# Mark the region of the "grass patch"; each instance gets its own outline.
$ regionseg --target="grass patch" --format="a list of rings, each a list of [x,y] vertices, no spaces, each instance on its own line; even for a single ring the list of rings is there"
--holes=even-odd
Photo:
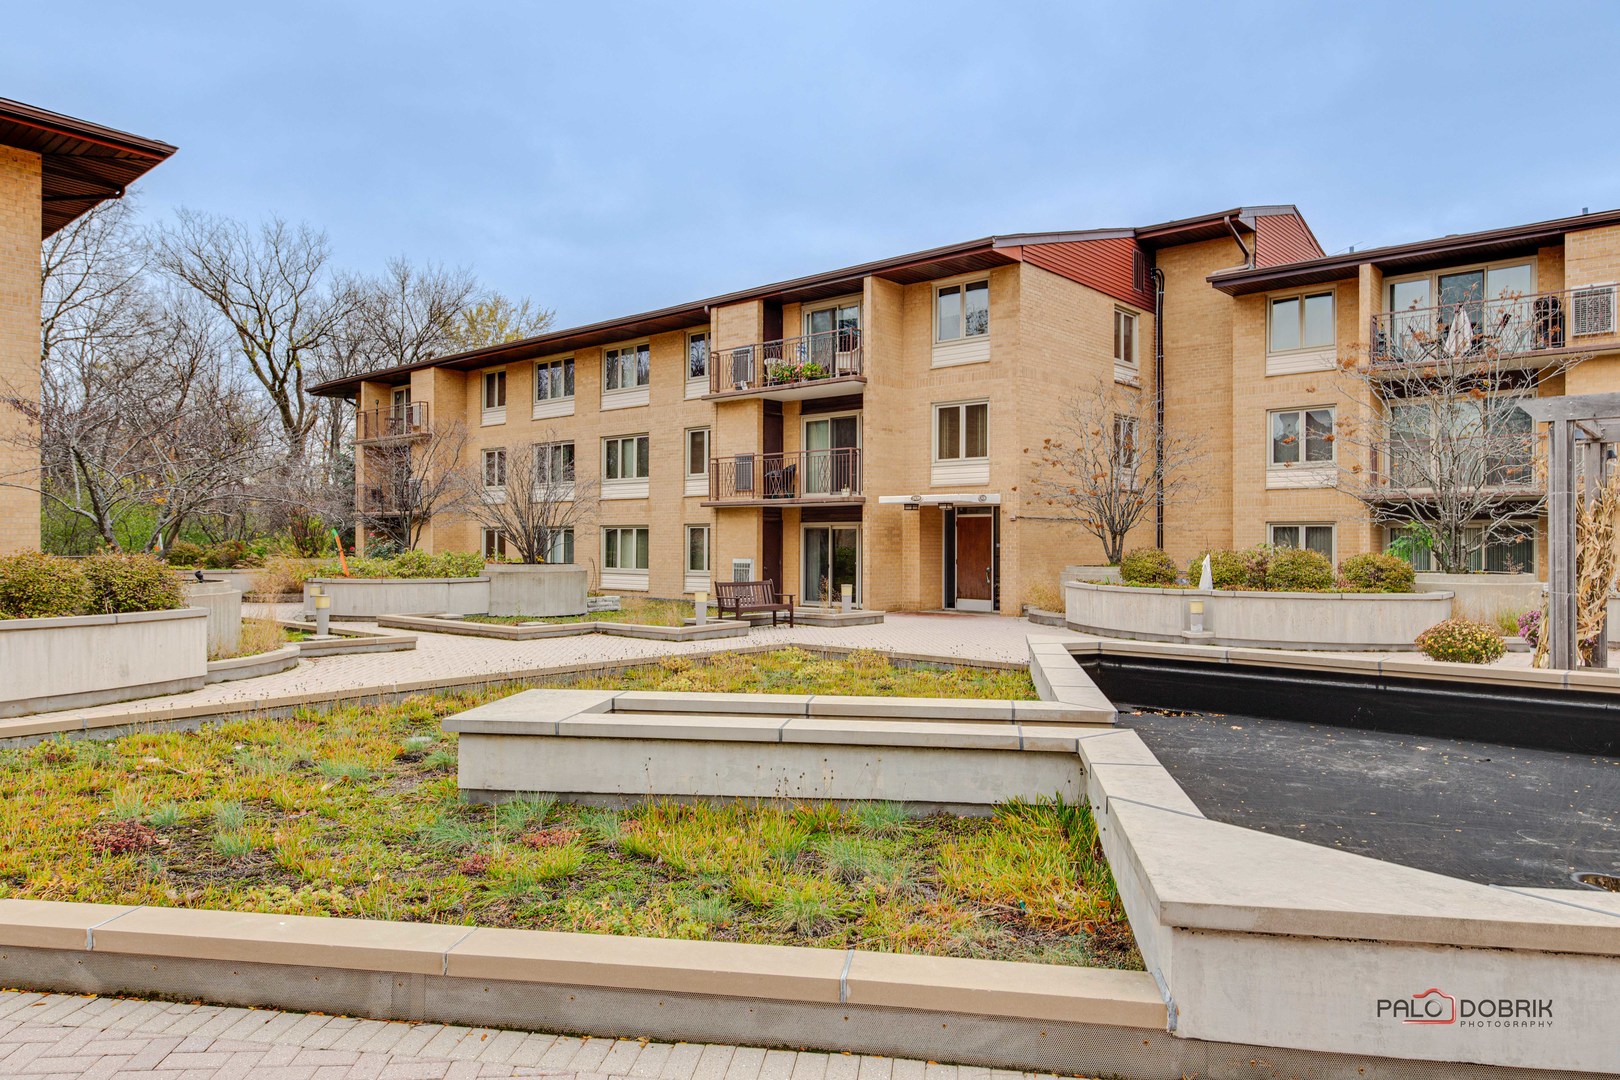
[[[1008,805],[988,818],[906,817],[897,806],[824,807],[648,804],[619,812],[560,804],[538,797],[497,807],[463,804],[453,778],[455,740],[438,729],[441,718],[498,696],[484,693],[420,696],[389,706],[302,710],[282,720],[246,719],[187,732],[140,732],[105,741],[55,741],[0,752],[0,897],[224,909],[681,938],[809,945],[1122,967],[1141,966],[1086,810],[1057,803]],[[932,694],[955,684],[956,673],[920,672],[863,661],[865,675],[830,679],[839,688],[879,693],[892,679]],[[729,684],[753,670],[751,686],[789,689],[779,653],[719,663]],[[640,686],[693,675],[657,667],[638,676]],[[1014,686],[997,673],[974,673],[1005,698]],[[793,679],[792,690],[827,685]]]
[[[895,665],[879,652],[857,651],[843,659],[825,658],[800,649],[788,648],[762,653],[724,653],[702,658],[667,657],[658,662],[617,674],[574,680],[569,685],[583,688],[663,691],[853,695],[1032,700],[1039,696],[1027,671],[981,668]]]
[[[302,640],[308,636],[305,632],[284,628],[274,620],[255,618],[244,618],[237,648],[231,651],[210,650],[209,660],[229,659],[257,655],[275,650],[291,642]]]

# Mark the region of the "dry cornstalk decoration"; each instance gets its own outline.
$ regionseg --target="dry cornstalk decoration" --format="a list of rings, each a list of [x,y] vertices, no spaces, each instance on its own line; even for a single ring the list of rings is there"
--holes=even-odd
[[[1576,634],[1581,664],[1585,666],[1601,666],[1606,658],[1595,656],[1595,649],[1607,616],[1607,602],[1620,566],[1620,550],[1616,546],[1615,518],[1620,512],[1620,470],[1615,470],[1591,494],[1581,493],[1576,498]],[[1547,608],[1544,602],[1533,666],[1547,667],[1550,639]]]

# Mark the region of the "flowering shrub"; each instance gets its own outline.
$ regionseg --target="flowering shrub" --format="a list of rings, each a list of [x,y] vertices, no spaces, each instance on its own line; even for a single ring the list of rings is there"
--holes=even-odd
[[[1517,633],[1532,649],[1539,648],[1539,642],[1542,614],[1541,609],[1530,609],[1521,614],[1517,621]]]
[[[1415,640],[1416,648],[1430,658],[1439,661],[1482,664],[1494,662],[1503,656],[1505,648],[1500,632],[1494,627],[1462,618],[1452,618],[1435,625],[1421,633]]]
[[[1156,548],[1142,548],[1128,552],[1120,559],[1121,579],[1127,583],[1145,585],[1169,585],[1175,583],[1177,573],[1174,561],[1163,550]]]
[[[1382,553],[1367,553],[1346,558],[1340,563],[1339,570],[1342,587],[1348,590],[1367,592],[1411,593],[1415,586],[1415,573],[1410,563],[1396,556]]]

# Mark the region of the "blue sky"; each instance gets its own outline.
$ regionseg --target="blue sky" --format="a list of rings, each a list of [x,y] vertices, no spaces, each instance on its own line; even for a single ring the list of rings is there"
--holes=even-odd
[[[0,94],[178,144],[181,152],[138,186],[148,217],[181,205],[253,220],[273,213],[325,227],[345,268],[374,271],[391,254],[473,268],[489,285],[554,307],[565,326],[991,233],[1143,224],[1246,203],[1296,202],[1330,252],[1620,206],[1620,145],[1613,115],[1620,4],[1331,4],[851,3],[368,3],[184,4],[78,3],[67,27],[57,4],[16,5],[0,38]]]

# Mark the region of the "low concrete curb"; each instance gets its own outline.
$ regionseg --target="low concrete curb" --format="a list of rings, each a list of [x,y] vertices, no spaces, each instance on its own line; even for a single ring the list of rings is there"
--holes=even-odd
[[[409,614],[405,615],[379,615],[376,620],[379,627],[401,628],[429,632],[517,641],[584,636],[594,634],[671,642],[745,637],[751,628],[747,622],[711,620],[702,625],[691,624],[675,627],[609,621],[509,624],[469,621],[452,616],[433,614]]]
[[[212,684],[274,674],[295,667],[299,661],[301,651],[299,643],[289,643],[276,649],[252,655],[209,661],[206,682]]]
[[[336,655],[415,650],[416,646],[415,634],[390,634],[345,627],[341,628],[331,627],[329,639],[307,639],[295,643],[304,657],[318,657]],[[312,621],[278,620],[279,625],[291,629],[304,631],[312,635],[317,634],[317,624]]]

